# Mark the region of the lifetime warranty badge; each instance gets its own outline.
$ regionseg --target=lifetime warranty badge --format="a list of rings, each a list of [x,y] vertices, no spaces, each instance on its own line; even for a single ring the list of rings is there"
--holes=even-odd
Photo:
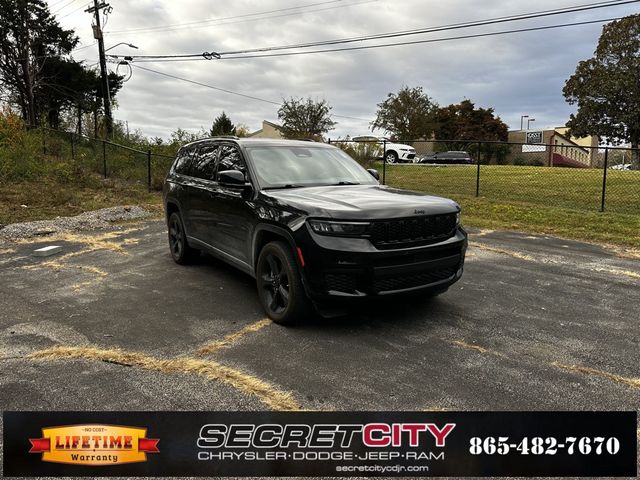
[[[29,439],[32,446],[28,453],[42,453],[42,461],[58,463],[98,466],[140,462],[146,461],[146,453],[159,453],[157,446],[159,439],[146,438],[146,428],[96,424],[85,424],[42,428],[42,438]]]

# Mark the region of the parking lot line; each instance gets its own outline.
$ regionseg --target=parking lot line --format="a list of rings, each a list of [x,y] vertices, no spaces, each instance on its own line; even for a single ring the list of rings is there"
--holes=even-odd
[[[489,354],[501,357],[506,357],[503,353],[495,351],[482,347],[478,345],[468,343],[463,340],[453,340],[448,342],[452,344],[462,348],[474,350],[479,352],[483,354]]]
[[[499,254],[511,256],[522,260],[531,261],[537,261],[534,257],[516,251],[510,250],[494,247],[489,246],[485,244],[477,242],[468,242],[471,247]]]
[[[594,375],[609,379],[616,382],[625,384],[634,388],[640,388],[640,378],[629,378],[608,372],[586,367],[562,364],[555,361],[550,364],[557,368],[558,368],[574,372],[582,373],[588,375]]]
[[[301,408],[290,392],[281,391],[264,381],[258,378],[214,361],[182,357],[167,359],[160,359],[138,352],[133,352],[116,349],[101,349],[93,347],[79,347],[58,346],[33,352],[24,358],[35,360],[51,360],[80,359],[92,361],[102,361],[130,367],[137,367],[147,370],[152,370],[170,374],[175,373],[193,374],[212,380],[220,381],[227,384],[248,395],[253,395],[257,397],[266,405],[274,410],[297,410]]]
[[[250,333],[256,332],[273,323],[271,319],[266,318],[246,326],[238,331],[227,335],[222,339],[206,343],[197,350],[197,355],[202,356],[210,354],[227,347],[237,342],[245,336]]]

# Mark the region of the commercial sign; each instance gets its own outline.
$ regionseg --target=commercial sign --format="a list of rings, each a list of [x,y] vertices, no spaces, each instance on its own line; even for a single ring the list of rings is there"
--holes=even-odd
[[[3,472],[5,476],[299,476],[315,477],[386,476],[637,476],[637,412],[626,412],[49,412],[4,412]]]

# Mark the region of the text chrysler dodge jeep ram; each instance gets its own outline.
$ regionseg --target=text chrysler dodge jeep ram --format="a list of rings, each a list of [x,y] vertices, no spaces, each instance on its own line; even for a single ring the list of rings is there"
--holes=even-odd
[[[284,140],[242,139],[221,137],[197,141],[181,147],[165,181],[164,198],[171,255],[179,265],[188,262],[200,250],[213,254],[256,278],[259,298],[268,316],[278,323],[290,323],[302,317],[311,305],[323,305],[335,299],[359,299],[422,290],[428,294],[441,293],[461,277],[468,237],[460,225],[460,208],[451,200],[379,185],[376,170],[367,171],[340,149],[321,143]]]

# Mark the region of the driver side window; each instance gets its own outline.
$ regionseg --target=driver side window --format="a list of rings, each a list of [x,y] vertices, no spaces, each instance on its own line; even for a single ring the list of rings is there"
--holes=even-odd
[[[247,178],[246,166],[242,157],[237,147],[233,145],[221,145],[220,150],[217,172],[228,170],[236,170],[242,172]]]

